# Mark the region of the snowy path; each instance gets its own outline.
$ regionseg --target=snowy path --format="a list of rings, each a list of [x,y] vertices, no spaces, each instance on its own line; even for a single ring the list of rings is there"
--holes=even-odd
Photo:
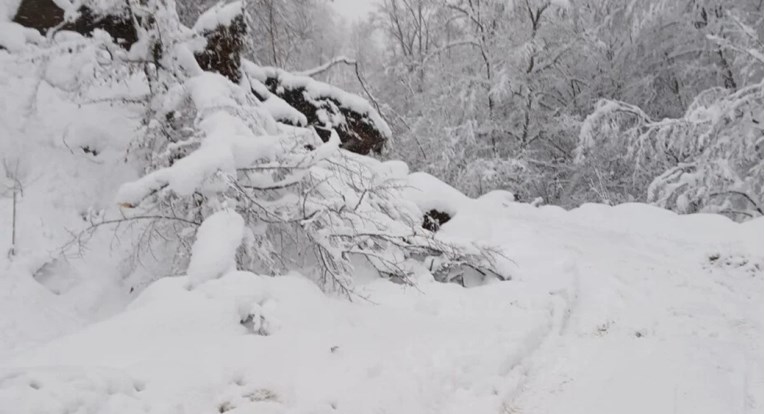
[[[627,222],[627,230],[612,230],[625,226],[614,223],[607,229],[598,229],[596,224],[607,217],[595,217],[589,222],[596,227],[556,226],[547,218],[541,221],[528,217],[523,220],[528,232],[516,240],[544,239],[545,231],[550,237],[544,243],[550,252],[564,250],[572,252],[574,284],[566,295],[568,307],[555,333],[524,362],[522,385],[507,397],[506,412],[513,413],[752,413],[762,411],[762,281],[761,258],[740,253],[761,251],[762,223],[752,227],[752,249],[748,250],[735,241],[726,241],[726,233],[718,229],[719,240],[710,241],[715,232],[703,225],[715,227],[713,217],[708,224],[700,220],[698,231],[683,234],[682,229],[667,225],[662,232],[661,218],[640,230]],[[544,259],[530,253],[528,263],[545,263]],[[546,271],[539,268],[532,277],[545,277]],[[743,236],[742,230],[733,239]]]
[[[351,303],[326,297],[300,277],[263,278],[243,273],[232,274],[189,291],[184,278],[165,279],[149,288],[121,314],[51,342],[0,360],[0,413],[22,412],[173,413],[500,413],[508,414],[581,413],[754,413],[762,410],[762,220],[740,226],[712,216],[682,217],[645,206],[604,207],[589,206],[567,213],[559,209],[490,203],[470,213],[460,213],[442,231],[500,244],[517,265],[515,280],[471,289],[425,281],[416,290],[377,280],[359,287],[373,303]],[[261,336],[238,323],[244,314],[262,316]],[[40,331],[51,330],[42,316],[30,319],[19,313],[16,325],[31,320]]]

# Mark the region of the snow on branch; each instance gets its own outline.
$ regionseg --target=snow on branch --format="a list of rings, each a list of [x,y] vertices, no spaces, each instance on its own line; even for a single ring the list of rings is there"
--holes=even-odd
[[[762,214],[762,204],[755,201],[763,198],[762,124],[763,120],[762,82],[733,92],[723,88],[713,88],[698,95],[682,118],[653,121],[638,107],[621,102],[601,101],[593,113],[586,118],[581,129],[576,162],[587,171],[592,171],[599,183],[600,191],[631,196],[637,199],[644,196],[648,202],[682,213],[707,212],[743,212],[734,214],[733,219]]]
[[[317,67],[307,70],[295,73],[297,74],[295,75],[312,77],[318,75],[327,71],[333,67],[339,64],[343,64],[351,66],[356,66],[358,62],[354,59],[349,58],[345,56],[337,56],[326,63]]]

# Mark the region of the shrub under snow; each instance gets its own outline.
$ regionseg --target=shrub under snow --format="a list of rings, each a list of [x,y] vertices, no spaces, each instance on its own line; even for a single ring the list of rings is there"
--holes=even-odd
[[[603,100],[596,109],[584,122],[577,151],[578,162],[589,183],[590,191],[595,193],[604,201],[613,203],[644,200],[680,213],[709,212],[722,213],[739,220],[763,215],[763,105],[762,82],[733,92],[720,88],[711,89],[700,94],[689,107],[683,118],[654,121],[638,107],[621,102]]]
[[[175,13],[160,6],[138,31],[140,39],[128,53],[111,47],[108,39],[93,40],[112,53],[99,67],[107,75],[126,67],[131,76],[148,83],[150,91],[142,125],[127,157],[144,166],[145,174],[138,180],[123,184],[115,198],[125,217],[117,221],[148,220],[149,240],[159,233],[175,253],[169,273],[188,272],[194,285],[236,268],[272,275],[297,268],[324,285],[351,294],[352,276],[359,266],[372,268],[382,276],[410,284],[410,276],[424,266],[439,279],[451,280],[463,270],[483,278],[510,277],[499,262],[506,260],[492,248],[464,240],[452,240],[422,228],[424,211],[410,198],[406,173],[385,163],[340,149],[342,141],[334,129],[326,139],[312,129],[280,123],[273,116],[285,114],[300,120],[299,113],[276,95],[257,93],[272,72],[285,82],[291,79],[314,100],[325,97],[369,119],[381,132],[389,129],[364,100],[307,78],[298,78],[281,71],[261,69],[248,63],[248,79],[236,84],[223,75],[203,71],[194,57],[205,40],[178,23]],[[231,13],[241,10],[233,6],[219,9],[214,23],[242,22]],[[209,241],[224,235],[231,243]],[[221,20],[220,11],[232,14]],[[206,20],[199,25],[209,29]]]

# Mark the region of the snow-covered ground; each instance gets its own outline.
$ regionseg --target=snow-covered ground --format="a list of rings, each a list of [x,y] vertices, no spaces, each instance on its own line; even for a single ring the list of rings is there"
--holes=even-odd
[[[89,324],[78,318],[77,306],[53,295],[21,273],[3,271],[0,412],[5,413],[689,413],[754,413],[763,411],[762,218],[739,225],[719,216],[682,216],[644,205],[603,206],[587,205],[568,213],[555,207],[537,208],[488,194],[460,212],[440,231],[499,243],[516,266],[513,280],[469,289],[435,282],[423,275],[414,288],[359,275],[359,298],[353,302],[328,296],[299,274],[271,278],[238,271],[191,289],[187,277],[166,278],[154,283],[124,310],[101,322]],[[17,332],[36,333],[14,338]]]

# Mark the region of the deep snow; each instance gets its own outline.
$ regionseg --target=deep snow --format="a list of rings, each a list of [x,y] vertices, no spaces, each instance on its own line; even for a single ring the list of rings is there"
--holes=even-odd
[[[449,234],[497,242],[516,263],[515,279],[469,289],[420,277],[418,287],[407,287],[378,279],[360,283],[359,293],[368,299],[351,302],[326,296],[299,274],[272,278],[237,271],[189,290],[187,277],[166,278],[154,283],[121,313],[43,344],[20,349],[18,339],[6,339],[0,379],[0,412],[195,413],[215,412],[312,413],[733,413],[753,413],[762,411],[762,219],[739,225],[719,216],[682,216],[644,205],[603,206],[587,205],[569,212],[553,207],[534,207],[490,196],[474,200],[470,209],[462,209],[440,230]],[[48,311],[52,305],[68,310],[72,304],[17,304],[10,310],[4,297],[4,337],[32,323],[41,331],[57,326],[63,314]],[[3,295],[40,290],[22,274],[6,273]]]

